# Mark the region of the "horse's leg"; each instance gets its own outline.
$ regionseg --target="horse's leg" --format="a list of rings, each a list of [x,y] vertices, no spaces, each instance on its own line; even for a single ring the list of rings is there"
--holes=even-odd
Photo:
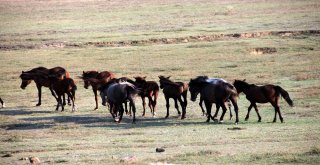
[[[67,94],[68,98],[71,98],[72,106],[72,112],[76,111],[75,110],[75,106],[74,101],[73,97],[74,98],[71,92],[68,92]]]
[[[223,110],[222,115],[221,115],[219,123],[222,123],[223,121],[224,116],[227,110],[226,106],[225,105],[224,101],[221,101],[219,102]]]
[[[57,103],[56,107],[56,111],[58,111],[60,104],[60,97],[59,94],[57,100],[56,98]]]
[[[216,104],[216,111],[214,115],[214,116],[211,117],[213,121],[218,120],[216,118],[218,114],[220,107],[220,106],[217,102]]]
[[[177,98],[174,98],[175,107],[177,110],[179,117],[181,114],[181,113],[179,109],[178,102]],[[183,107],[182,108],[183,110]]]
[[[181,97],[178,97],[178,101],[179,101],[182,108],[182,112],[181,119],[187,118],[186,117],[186,108],[184,107],[185,101],[184,103]]]
[[[169,104],[169,98],[165,96],[166,103],[167,113],[165,118],[168,118],[169,116],[169,109],[170,105]]]
[[[153,106],[152,104],[153,108],[153,114],[155,117],[156,113],[156,108],[158,95],[158,91],[155,91],[153,94]]]
[[[128,116],[129,111],[128,113],[128,111],[127,102],[122,103],[125,105],[125,111]],[[129,105],[130,107],[130,104]]]
[[[261,122],[261,117],[259,113],[259,111],[256,104],[254,103],[253,102],[253,106],[257,114],[258,118],[258,122]]]
[[[94,89],[93,90],[95,97],[95,99],[96,107],[93,109],[96,110],[98,109],[98,100],[97,91],[98,90]]]
[[[65,98],[65,94],[61,95],[63,96],[63,103],[61,103],[65,106],[66,105]]]
[[[114,104],[113,103],[109,103],[109,111],[113,118],[114,119],[115,119],[114,110],[113,112]]]
[[[248,111],[246,117],[245,116],[245,120],[246,122],[249,118],[249,114],[252,108],[254,103],[252,101],[249,107],[248,106]]]
[[[36,106],[40,106],[41,104],[41,87],[43,86],[37,85],[38,93],[38,104],[37,102]]]
[[[185,91],[182,96],[183,96],[184,100],[184,108],[186,112],[187,102],[187,95],[188,91]]]
[[[230,102],[231,101],[234,108],[235,113],[236,115],[236,119],[235,123],[238,124],[239,120],[238,115],[238,111],[239,109],[237,103],[236,96],[234,96],[230,98]],[[229,109],[230,111],[231,114],[231,108]]]
[[[131,107],[132,105],[133,118],[133,122],[131,123],[135,124],[135,119],[136,121],[135,116],[136,110],[135,103],[131,97],[129,100],[130,102]]]
[[[204,100],[207,111],[207,118],[206,122],[209,122],[210,121],[211,113],[212,103],[208,102],[209,101],[205,101]]]
[[[153,101],[151,96],[149,94],[148,99],[148,105],[151,111],[153,117],[155,115],[154,112],[153,105]]]
[[[122,119],[124,111],[123,105],[121,103],[119,107],[120,111],[118,123],[120,123]]]
[[[143,108],[143,112],[142,116],[145,116],[145,108],[146,104],[145,101],[145,97],[141,96]]]
[[[230,112],[230,119],[231,121],[233,116],[232,113],[231,105],[230,101],[232,100],[228,99],[227,101],[228,105],[228,108]]]
[[[201,108],[203,114],[201,115],[204,116],[205,115],[205,111],[202,104],[203,104],[203,99],[200,95],[200,100],[199,105]]]

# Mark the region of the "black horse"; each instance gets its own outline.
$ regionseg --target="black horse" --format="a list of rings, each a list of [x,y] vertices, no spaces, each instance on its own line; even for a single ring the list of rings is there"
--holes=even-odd
[[[214,116],[215,116],[216,116],[220,107],[222,107],[223,111],[223,112],[220,118],[220,122],[223,122],[223,119],[225,114],[227,110],[225,103],[229,98],[231,102],[232,102],[236,116],[236,122],[235,120],[236,125],[239,121],[238,116],[237,94],[235,87],[228,83],[214,84],[195,78],[197,79],[191,79],[189,83],[189,90],[191,94],[191,100],[194,101],[196,100],[198,94],[200,93],[201,96],[204,101],[207,111],[207,122],[209,122],[211,117],[212,120],[214,120],[213,116],[211,116],[211,112],[212,104],[215,103],[216,105],[216,112]]]

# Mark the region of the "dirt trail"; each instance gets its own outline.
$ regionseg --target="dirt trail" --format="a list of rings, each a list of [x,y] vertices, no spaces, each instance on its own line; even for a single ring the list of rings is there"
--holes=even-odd
[[[202,35],[192,36],[173,38],[153,38],[145,40],[139,40],[117,41],[95,42],[78,43],[58,42],[53,42],[29,45],[18,44],[16,45],[8,45],[0,44],[0,50],[8,50],[29,49],[33,49],[54,48],[59,48],[86,47],[90,46],[99,47],[120,47],[133,46],[150,45],[171,44],[175,44],[193,42],[199,42],[203,41],[208,42],[219,40],[224,40],[242,38],[255,38],[267,36],[273,36],[288,37],[300,35],[320,35],[320,30],[303,30],[301,31],[274,31],[256,32],[240,33],[224,34]]]

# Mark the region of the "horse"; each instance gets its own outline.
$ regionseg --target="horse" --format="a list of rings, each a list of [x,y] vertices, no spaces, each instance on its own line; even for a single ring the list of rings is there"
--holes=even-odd
[[[179,115],[181,114],[180,110],[179,112],[179,107],[177,101],[179,101],[182,109],[182,111],[181,119],[187,118],[186,117],[187,98],[188,87],[189,89],[188,84],[181,82],[174,82],[169,79],[170,77],[159,76],[160,88],[164,90],[163,91],[165,97],[166,103],[167,113],[165,118],[168,118],[169,116],[169,109],[170,105],[169,104],[169,100],[170,98],[174,99],[175,103],[175,108],[176,108]],[[183,101],[182,99],[183,97]]]
[[[148,105],[150,109],[153,116],[155,116],[156,112],[156,107],[159,90],[159,88],[158,84],[154,81],[146,81],[146,77],[142,77],[139,76],[135,77],[134,76],[136,86],[141,89],[140,96],[142,100],[143,109],[143,113],[142,116],[145,116],[145,105],[146,107],[145,97],[147,97],[149,101]]]
[[[134,83],[134,81],[126,77],[122,77],[120,78],[113,78],[107,81],[107,83],[105,79],[89,78],[83,78],[83,79],[85,83],[85,87],[88,88],[90,84],[94,89],[96,89],[98,91],[102,91],[102,89],[106,88],[108,86],[112,83],[117,82],[117,83],[126,81],[127,82]],[[107,101],[103,98],[105,97],[101,97],[102,99],[102,105],[106,106]],[[125,105],[125,109],[127,114],[128,114],[127,105],[126,103]],[[101,96],[101,92],[100,92],[100,96]]]
[[[52,96],[54,96],[56,100],[57,98],[57,97],[53,90],[51,88],[51,84],[49,78],[48,80],[48,75],[53,75],[53,74],[58,76],[57,79],[69,78],[70,76],[69,72],[64,69],[65,68],[60,67],[56,67],[49,69],[48,69],[44,67],[36,67],[38,68],[34,68],[28,71],[22,71],[20,77],[22,81],[20,87],[21,89],[25,89],[33,80],[35,82],[38,90],[38,102],[36,105],[36,106],[40,106],[41,104],[41,90],[42,86],[47,87],[50,89]],[[65,100],[64,103],[65,105]]]
[[[64,104],[62,103],[62,99],[61,97],[65,94],[67,94],[70,99],[72,103],[72,112],[76,111],[75,104],[75,93],[77,89],[77,87],[73,79],[71,78],[65,78],[61,80],[62,79],[56,78],[58,77],[54,75],[50,75],[49,78],[51,82],[51,87],[55,92],[57,95],[57,99],[58,103],[56,107],[56,111],[58,111],[60,104],[62,109],[61,111],[64,111]]]
[[[4,102],[1,98],[0,96],[1,109],[2,107],[3,109],[5,107],[5,103]]]
[[[236,115],[236,119],[235,123],[237,124],[239,121],[238,116],[238,112],[237,97],[238,95],[236,90],[235,87],[228,83],[225,83],[213,84],[203,80],[195,78],[196,79],[191,79],[189,83],[189,90],[191,94],[191,100],[193,101],[197,100],[196,99],[199,92],[205,104],[207,111],[207,118],[206,122],[210,122],[210,119],[215,120],[214,118],[217,114],[220,107],[222,107],[223,111],[223,112],[220,118],[220,123],[224,122],[223,121],[224,116],[227,110],[225,103],[229,98],[232,103]],[[211,112],[212,104],[215,103],[216,105],[216,112],[213,118],[211,115]]]
[[[115,74],[111,72],[105,71],[101,72],[93,71],[83,71],[83,73],[81,77],[84,81],[84,88],[87,89],[88,89],[90,85],[91,85],[95,98],[96,107],[93,109],[96,110],[98,109],[98,97],[97,93],[99,86],[95,86],[95,85],[89,84],[88,80],[87,82],[86,80],[90,79],[88,78],[93,78],[98,79],[102,83],[106,83],[112,79],[115,78]]]
[[[216,84],[229,83],[225,80],[220,78],[210,78],[207,76],[199,76],[195,79],[199,79],[201,81],[205,81],[211,84]],[[203,99],[200,94],[200,100],[199,105],[201,108],[203,115],[203,116],[205,115],[205,111],[202,104],[203,104]],[[232,116],[231,103],[229,99],[227,101],[228,105],[228,107],[230,114],[230,119],[231,121],[233,114]],[[217,116],[218,110],[214,117],[215,118]]]
[[[270,103],[274,107],[275,113],[274,117],[273,122],[276,122],[277,114],[278,112],[281,122],[283,122],[283,118],[281,114],[279,104],[279,99],[281,95],[291,107],[293,106],[293,102],[290,97],[287,91],[282,88],[279,86],[274,85],[270,84],[261,86],[258,86],[254,84],[250,84],[248,83],[244,80],[235,80],[233,84],[236,88],[239,94],[242,92],[246,95],[247,100],[251,101],[250,102],[250,106],[248,108],[248,112],[245,119],[247,121],[249,118],[249,114],[253,106],[258,116],[258,122],[261,122],[261,117],[258,110],[256,103]]]
[[[132,124],[133,123],[135,123],[135,114],[136,110],[135,103],[135,98],[138,94],[140,91],[136,86],[128,82],[121,82],[111,81],[102,89],[101,90],[101,96],[103,100],[108,102],[110,106],[110,112],[113,118],[114,119],[115,119],[115,113],[116,115],[119,111],[119,119],[118,121],[114,120],[117,122],[120,123],[122,119],[124,111],[123,104],[127,102],[128,101],[130,102],[130,106],[132,106],[133,118]],[[107,96],[107,101],[106,99]]]

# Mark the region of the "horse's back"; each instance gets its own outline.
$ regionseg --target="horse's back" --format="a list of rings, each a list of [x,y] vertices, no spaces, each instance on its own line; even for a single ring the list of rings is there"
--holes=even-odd
[[[122,85],[118,83],[113,83],[115,84],[111,84],[107,89],[106,93],[109,100],[114,103],[120,103],[124,102],[127,97],[127,92],[125,88],[125,85]]]

